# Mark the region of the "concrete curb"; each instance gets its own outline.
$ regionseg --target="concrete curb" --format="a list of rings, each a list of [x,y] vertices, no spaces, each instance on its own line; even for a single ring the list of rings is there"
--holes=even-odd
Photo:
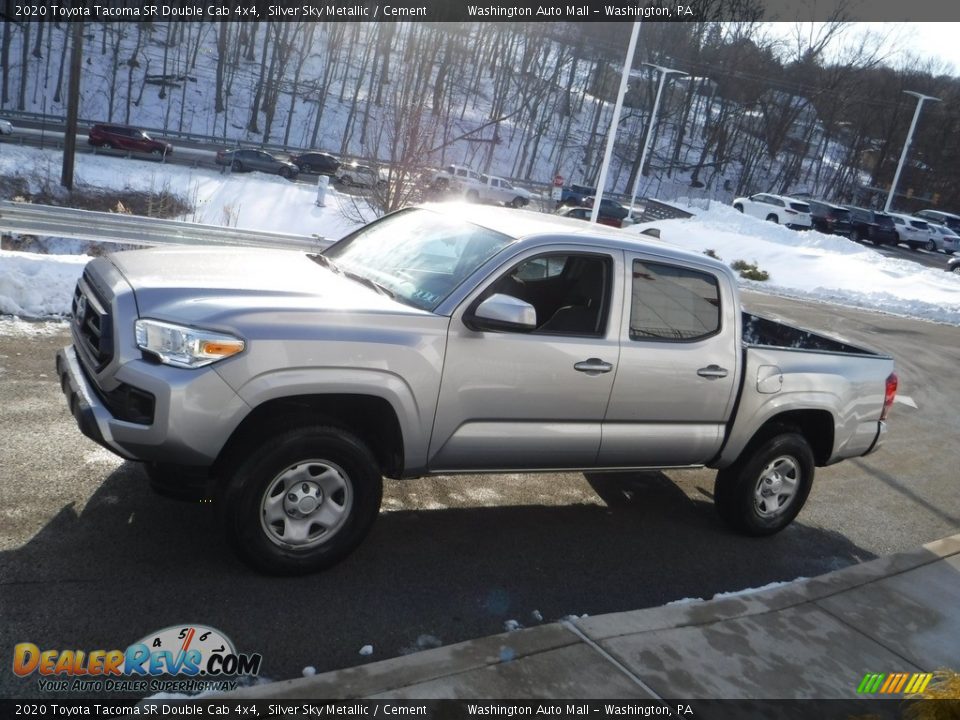
[[[843,594],[960,554],[960,533],[904,553],[900,553],[778,587],[715,600],[697,601],[581,619],[573,623],[561,622],[483,638],[305,678],[299,678],[245,688],[223,695],[224,699],[354,699],[384,697],[513,697],[671,697],[670,688],[657,692],[634,671],[626,657],[613,649],[618,638],[629,643],[630,637],[675,630],[706,633],[724,623],[773,614],[818,608],[817,603],[831,598],[836,603]],[[818,650],[828,655],[834,648],[827,646]],[[812,636],[808,643],[824,642]]]

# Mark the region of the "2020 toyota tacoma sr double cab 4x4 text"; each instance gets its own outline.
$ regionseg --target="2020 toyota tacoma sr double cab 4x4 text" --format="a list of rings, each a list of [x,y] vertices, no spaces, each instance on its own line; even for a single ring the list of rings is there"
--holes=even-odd
[[[770,535],[789,525],[806,501],[817,467],[873,452],[880,445],[897,384],[890,357],[742,312],[732,270],[715,260],[585,223],[523,211],[450,204],[401,210],[361,228],[318,254],[276,250],[180,248],[121,252],[89,262],[75,291],[71,345],[57,353],[57,371],[72,411],[83,433],[122,457],[143,462],[155,487],[187,495],[199,480],[220,508],[230,540],[245,562],[267,573],[302,573],[322,569],[340,560],[361,542],[379,513],[383,476],[397,478],[456,473],[716,467],[715,504],[725,523],[749,535]]]

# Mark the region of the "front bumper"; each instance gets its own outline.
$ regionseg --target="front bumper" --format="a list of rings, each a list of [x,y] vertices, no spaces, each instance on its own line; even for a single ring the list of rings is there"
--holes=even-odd
[[[249,411],[248,407],[213,369],[185,370],[134,359],[120,366],[112,376],[112,382],[123,384],[153,396],[155,403],[150,424],[121,419],[134,414],[132,409],[116,407],[116,396],[109,396],[117,413],[113,412],[84,370],[72,344],[59,351],[56,358],[56,369],[71,412],[83,434],[118,455],[129,460],[196,466],[211,466],[229,437]]]

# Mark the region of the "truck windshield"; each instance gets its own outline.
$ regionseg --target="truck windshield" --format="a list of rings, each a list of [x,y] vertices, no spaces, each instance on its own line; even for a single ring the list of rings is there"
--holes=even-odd
[[[393,214],[360,229],[324,251],[323,255],[344,271],[370,280],[389,291],[395,299],[421,309],[432,311],[473,271],[514,240],[510,237],[454,218],[423,210],[411,209]]]

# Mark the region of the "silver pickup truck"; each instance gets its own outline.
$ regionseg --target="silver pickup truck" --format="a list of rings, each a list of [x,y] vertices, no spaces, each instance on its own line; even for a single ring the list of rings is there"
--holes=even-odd
[[[181,248],[123,252],[89,262],[75,291],[71,344],[58,353],[56,366],[69,406],[84,434],[126,459],[142,461],[155,488],[170,494],[209,493],[222,510],[228,535],[244,561],[265,572],[302,574],[336,563],[361,542],[379,512],[383,479],[454,473],[716,467],[715,503],[722,518],[739,532],[770,535],[790,524],[805,502],[817,467],[870,453],[880,446],[897,383],[890,357],[742,312],[731,269],[707,257],[573,220],[521,211],[454,204],[404,210],[370,223],[318,254],[262,250]]]

